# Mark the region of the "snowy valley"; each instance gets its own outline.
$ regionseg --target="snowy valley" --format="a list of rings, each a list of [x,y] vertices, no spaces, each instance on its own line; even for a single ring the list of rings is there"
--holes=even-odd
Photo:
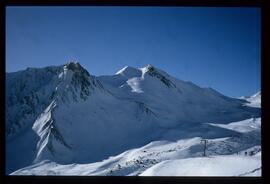
[[[250,97],[232,98],[225,96],[211,88],[202,88],[190,82],[182,81],[151,65],[141,68],[125,67],[113,75],[101,76],[93,76],[78,63],[71,62],[64,65],[36,69],[32,68],[22,71],[6,74],[6,174],[17,175],[58,175],[145,176],[261,176],[261,92]]]

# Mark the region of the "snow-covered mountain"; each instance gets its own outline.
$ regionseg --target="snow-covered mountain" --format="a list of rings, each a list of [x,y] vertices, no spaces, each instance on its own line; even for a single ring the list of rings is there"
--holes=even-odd
[[[241,97],[238,99],[242,99],[247,101],[246,105],[252,107],[259,107],[257,108],[261,107],[261,93],[260,91],[255,94],[249,97]]]
[[[39,166],[49,163],[62,164],[88,164],[100,161],[136,148],[144,146],[154,141],[179,141],[189,139],[200,138],[215,139],[223,137],[241,137],[243,133],[224,127],[231,123],[255,117],[260,117],[260,108],[251,107],[246,105],[248,100],[229,98],[210,88],[201,88],[192,83],[179,80],[171,76],[165,72],[151,65],[141,68],[135,68],[128,66],[120,70],[114,75],[97,77],[89,74],[79,63],[71,62],[64,65],[55,67],[48,67],[39,69],[29,68],[24,71],[6,74],[6,173],[10,173],[20,168],[35,164]],[[256,146],[260,143],[255,141],[249,146],[241,146],[242,150],[247,149],[251,146]],[[258,95],[252,99],[258,99]],[[24,156],[20,157],[22,152]]]

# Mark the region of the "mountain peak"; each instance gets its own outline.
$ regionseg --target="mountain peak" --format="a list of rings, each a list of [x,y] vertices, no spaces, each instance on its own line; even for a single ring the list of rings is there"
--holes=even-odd
[[[149,64],[148,64],[144,67],[148,69],[153,69],[155,67],[153,65]]]
[[[260,98],[261,94],[261,91],[260,91],[255,94],[250,97],[258,97],[259,96]]]
[[[152,65],[150,64],[148,64],[144,67],[140,69],[144,72],[144,73],[148,71],[152,71],[156,68]]]
[[[36,170],[42,174],[59,174],[58,164],[73,165],[92,163],[88,173],[85,169],[78,169],[74,174],[79,173],[98,175],[99,170],[102,175],[137,174],[143,170],[143,166],[153,166],[160,160],[156,153],[152,155],[154,145],[160,146],[163,142],[157,144],[152,142],[150,146],[143,145],[148,142],[167,140],[169,145],[159,149],[163,159],[163,153],[168,152],[168,156],[175,154],[187,154],[192,153],[191,157],[201,154],[202,149],[198,149],[195,153],[193,148],[199,144],[202,139],[217,139],[222,138],[220,143],[214,146],[212,150],[216,151],[216,146],[222,146],[218,152],[208,152],[208,154],[233,154],[241,151],[239,147],[245,149],[252,148],[260,143],[259,129],[255,128],[260,126],[259,119],[249,119],[260,117],[260,101],[252,98],[252,103],[222,96],[211,91],[201,88],[190,82],[183,82],[166,74],[166,72],[152,65],[148,65],[143,68],[134,68],[127,65],[115,75],[96,77],[94,75],[88,76],[84,73],[85,69],[78,62],[71,62],[58,66],[38,69],[33,72],[22,71],[19,75],[7,75],[6,80],[6,115],[5,119],[7,143],[6,174],[34,163],[41,168]],[[129,150],[142,145],[144,149],[138,148],[131,156],[126,154]],[[97,171],[92,169],[94,162],[106,161],[98,165]],[[239,123],[239,128],[235,129],[235,122],[247,119],[245,123]],[[49,165],[57,166],[56,170],[47,169]],[[226,149],[232,145],[235,147],[235,152]],[[117,154],[125,155],[119,162],[115,159],[121,158]],[[133,171],[140,163],[140,170]],[[187,146],[187,149],[178,149],[180,146]],[[181,143],[172,147],[172,142]],[[49,160],[48,165],[43,165],[45,160]],[[228,144],[224,144],[224,138],[228,139]],[[21,150],[25,152],[21,158]],[[228,123],[234,122],[233,127]],[[246,122],[248,127],[243,127]],[[106,168],[105,164],[111,166]],[[182,141],[187,139],[187,143]],[[152,157],[144,157],[148,155]],[[98,166],[102,166],[103,170]]]
[[[152,74],[157,74],[165,76],[169,76],[166,72],[150,64],[149,64],[144,67],[140,69],[144,72],[142,73],[147,73],[151,75]]]
[[[117,72],[116,71],[116,75],[121,75],[129,78],[130,77],[137,77],[141,76],[141,71],[138,69],[130,66],[126,66],[120,70]]]
[[[156,71],[156,72],[159,71],[157,68],[150,64],[147,64],[147,65],[139,69],[141,70],[143,74],[148,73],[150,73]]]
[[[78,62],[73,61],[69,62],[63,66],[68,70],[70,70],[74,72],[77,72],[85,74],[88,76],[90,76],[90,75],[86,69],[81,66],[79,62]]]
[[[102,85],[101,84],[95,77],[90,75],[86,69],[81,66],[79,62],[68,62],[67,64],[63,65],[62,70],[62,72],[57,76],[60,80],[56,89],[53,96],[54,97],[56,96],[61,98],[64,101],[68,101],[72,99],[77,102],[78,102],[79,99],[83,99],[85,101],[96,88],[102,89]]]
[[[148,64],[143,68],[149,68],[147,69],[154,68],[154,66],[150,64]]]
[[[140,69],[144,72],[142,73],[157,73],[161,74],[165,76],[169,76],[166,72],[150,64],[148,64],[144,67]]]
[[[73,61],[71,61],[67,63],[64,65],[68,68],[67,69],[73,70],[77,69],[82,68],[82,67],[79,62]]]

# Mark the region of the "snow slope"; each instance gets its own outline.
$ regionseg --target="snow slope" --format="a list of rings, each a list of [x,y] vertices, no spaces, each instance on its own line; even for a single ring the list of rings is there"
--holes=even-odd
[[[32,129],[33,124],[36,119],[49,104],[52,99],[52,94],[57,85],[57,78],[61,71],[61,67],[48,67],[40,69],[29,68],[26,70],[13,73],[7,73],[6,76],[6,120],[6,149],[6,172],[8,173],[14,170],[30,164],[34,160],[36,145],[39,139],[38,135]],[[21,158],[20,155],[23,149],[25,157]]]
[[[197,137],[175,140],[164,140],[154,141],[144,146],[137,148],[128,150],[116,156],[110,157],[102,161],[88,164],[78,164],[76,163],[64,165],[50,161],[43,161],[34,165],[16,171],[11,175],[101,175],[105,176],[110,175],[126,175],[131,176],[136,175],[167,176],[171,175],[184,176],[241,176],[261,176],[261,159],[260,132],[260,128],[258,127],[251,131],[242,131],[235,135],[230,137],[220,134],[219,138],[208,139],[206,153],[207,157],[203,157],[203,145],[201,141],[206,138]],[[241,122],[238,125],[242,127]],[[166,133],[170,134],[171,130]],[[212,129],[213,132],[217,129]],[[235,127],[237,125],[234,121]],[[212,130],[210,125],[209,129]]]
[[[159,115],[159,119],[163,119],[164,124],[168,125],[169,120],[173,127],[180,120],[183,122],[225,122],[223,123],[250,118],[251,114],[255,114],[256,118],[260,114],[258,109],[245,106],[243,106],[243,101],[227,97],[210,88],[201,88],[190,82],[187,82],[176,79],[165,72],[150,65],[146,66],[146,67],[137,69],[129,67],[127,67],[119,71],[116,75],[110,76],[101,76],[97,78],[102,82],[106,89],[109,89],[113,95],[121,99],[136,100],[148,105],[154,113]]]
[[[164,161],[148,169],[139,176],[244,176],[261,176],[261,162],[260,164],[261,157],[259,156],[250,157],[244,156],[239,156],[218,156],[199,158],[194,158],[182,159],[176,160]]]
[[[250,97],[240,97],[240,99],[243,99],[247,101],[248,102],[244,105],[251,107],[255,107],[260,108],[261,106],[261,93],[260,91]]]
[[[244,106],[245,101],[227,97],[210,88],[200,88],[194,84],[176,79],[165,72],[150,65],[142,68],[125,67],[114,75],[96,77],[90,74],[78,63],[71,62],[58,67],[49,67],[41,69],[30,69],[6,75],[7,79],[6,108],[8,112],[6,119],[6,135],[8,139],[6,146],[6,172],[10,173],[18,169],[34,164],[41,166],[44,160],[50,160],[46,163],[54,163],[59,166],[69,164],[75,166],[88,165],[100,163],[112,156],[116,157],[127,150],[138,149],[154,141],[176,142],[190,139],[199,141],[201,138],[214,139],[228,137],[227,142],[222,142],[223,146],[221,150],[222,154],[228,154],[227,146],[232,147],[237,146],[236,150],[240,151],[259,144],[259,138],[249,139],[260,134],[257,129],[244,135],[240,132],[229,128],[215,125],[220,124],[226,124],[254,117],[260,117],[260,108]],[[184,155],[185,151],[189,153],[184,157],[189,157],[191,152],[196,155],[201,153],[196,149],[201,149],[198,142],[190,150],[180,151],[179,155]],[[118,174],[137,174],[142,172],[136,168],[134,172],[122,171]],[[108,174],[103,170],[99,172],[95,170],[95,174]],[[23,158],[19,156],[21,150],[25,150]],[[27,109],[32,109],[29,116],[25,113]],[[127,162],[133,163],[129,154]],[[106,164],[101,168],[110,168]],[[133,169],[127,167],[128,171]]]
[[[233,130],[237,132],[248,132],[261,128],[261,118],[255,118],[257,119],[250,118],[252,119],[249,119],[237,122],[233,122],[228,124],[209,124],[211,125],[228,129]]]

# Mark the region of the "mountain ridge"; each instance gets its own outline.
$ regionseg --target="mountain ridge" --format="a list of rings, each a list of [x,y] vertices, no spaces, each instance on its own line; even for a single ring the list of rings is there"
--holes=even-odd
[[[202,88],[194,84],[176,79],[165,72],[151,65],[137,69],[130,67],[125,67],[114,75],[97,77],[92,75],[77,62],[71,62],[57,67],[48,67],[41,69],[28,69],[12,75],[7,74],[6,103],[7,114],[6,121],[6,136],[11,137],[7,147],[8,157],[7,162],[8,172],[21,167],[47,159],[63,164],[75,162],[80,163],[87,163],[97,161],[119,153],[128,149],[143,145],[157,139],[162,133],[174,127],[195,125],[200,127],[204,123],[223,123],[250,118],[251,116],[260,117],[260,109],[246,106],[238,99],[229,98],[213,90]],[[11,159],[18,154],[17,142],[21,142],[21,146],[28,150],[26,162],[21,160],[16,163]],[[30,112],[29,116],[24,115],[26,110]],[[226,130],[224,134],[234,134]],[[110,145],[110,141],[114,141],[114,145]]]

